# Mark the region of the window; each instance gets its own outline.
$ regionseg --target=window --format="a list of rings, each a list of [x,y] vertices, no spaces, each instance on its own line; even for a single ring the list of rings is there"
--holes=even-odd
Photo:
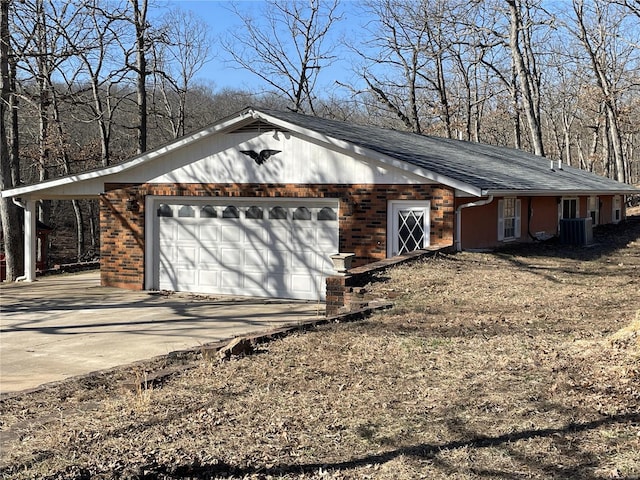
[[[263,209],[257,206],[251,206],[251,207],[247,209],[245,213],[245,217],[248,219],[262,219],[263,217]]]
[[[239,211],[237,207],[233,206],[229,206],[224,209],[222,217],[225,218],[239,218]]]
[[[295,220],[311,220],[311,213],[309,209],[305,207],[299,207],[294,211],[293,218]]]
[[[173,212],[170,206],[166,204],[160,204],[157,210],[157,216],[160,217],[173,217]]]
[[[184,205],[179,209],[178,214],[178,216],[182,218],[186,218],[195,217],[195,212],[194,208],[188,205]]]
[[[498,241],[513,240],[521,237],[520,217],[521,201],[513,197],[507,197],[498,202]]]
[[[287,219],[287,212],[284,208],[279,206],[274,206],[276,207],[271,208],[269,212],[269,219]]]
[[[217,213],[214,207],[210,205],[205,205],[207,206],[202,207],[200,214],[201,219],[202,218],[217,218]]]
[[[423,248],[425,236],[424,221],[424,211],[411,209],[398,210],[398,235],[399,249],[398,254],[410,252]]]
[[[579,217],[578,198],[562,198],[562,206],[561,219],[574,219]]]
[[[620,222],[621,218],[621,197],[619,196],[614,196],[612,202],[612,223],[616,223]]]
[[[429,246],[430,238],[430,201],[415,201],[391,200],[388,202],[387,217],[387,256],[390,257],[425,248]]]
[[[328,221],[337,220],[337,215],[334,209],[329,207],[324,207],[318,212],[317,219],[320,221]]]
[[[598,225],[599,217],[599,198],[596,196],[590,196],[588,199],[588,214],[592,219],[592,225],[594,226]]]

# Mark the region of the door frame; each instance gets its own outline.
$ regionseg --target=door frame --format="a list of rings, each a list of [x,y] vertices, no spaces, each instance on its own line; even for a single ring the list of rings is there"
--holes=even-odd
[[[425,234],[423,248],[430,246],[430,200],[389,200],[387,208],[387,259],[396,255],[399,249],[398,233],[399,229],[398,212],[405,209],[420,211],[424,214],[424,221],[423,228]]]

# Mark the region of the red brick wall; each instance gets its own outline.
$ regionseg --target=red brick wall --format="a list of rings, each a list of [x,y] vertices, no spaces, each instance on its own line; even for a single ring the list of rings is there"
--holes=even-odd
[[[386,258],[387,200],[431,200],[431,222],[430,245],[450,246],[453,241],[454,207],[454,191],[446,187],[429,185],[336,185],[256,184],[154,184],[136,185],[108,184],[101,202],[101,268],[103,285],[107,285],[135,289],[144,289],[144,199],[145,195],[166,196],[259,197],[264,198],[290,197],[297,198],[340,198],[339,227],[340,252],[354,252],[356,256],[353,263],[355,267]],[[139,211],[127,211],[127,203],[133,194],[139,206]]]
[[[101,285],[140,290],[144,288],[144,198],[137,199],[138,211],[128,211],[127,202],[130,198],[130,193],[136,193],[138,189],[134,186],[108,191],[102,195],[100,200],[100,231],[101,241],[100,246],[101,254]]]

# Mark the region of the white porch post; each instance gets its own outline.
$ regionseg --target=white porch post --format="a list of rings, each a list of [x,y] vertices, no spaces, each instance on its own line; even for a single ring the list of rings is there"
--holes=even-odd
[[[24,281],[31,282],[35,280],[36,276],[36,270],[37,254],[36,250],[37,242],[36,217],[36,201],[31,199],[24,202],[24,275],[23,277]]]

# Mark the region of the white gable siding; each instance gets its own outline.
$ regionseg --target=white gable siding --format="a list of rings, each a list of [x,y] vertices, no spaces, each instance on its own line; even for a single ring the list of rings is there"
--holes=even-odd
[[[221,134],[188,144],[178,151],[171,152],[151,164],[126,173],[127,182],[152,183],[249,183],[340,184],[365,183],[370,184],[395,183],[407,184],[432,183],[424,178],[369,159],[355,158],[351,155],[329,149],[287,133],[279,132],[276,136],[273,131],[259,135],[248,133]],[[242,154],[240,150],[253,150],[258,152],[264,149],[282,150],[278,154],[271,157],[262,165],[258,165],[249,156]]]

